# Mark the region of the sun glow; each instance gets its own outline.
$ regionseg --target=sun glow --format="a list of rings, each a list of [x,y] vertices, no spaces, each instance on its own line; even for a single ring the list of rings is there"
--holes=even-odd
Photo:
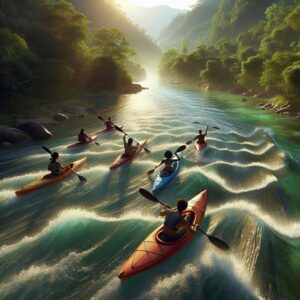
[[[126,5],[126,3],[139,5],[142,6],[147,7],[151,7],[155,6],[164,5],[176,8],[183,9],[189,9],[191,5],[195,4],[198,1],[196,0],[183,0],[185,1],[179,0],[117,0],[117,1],[121,6]]]

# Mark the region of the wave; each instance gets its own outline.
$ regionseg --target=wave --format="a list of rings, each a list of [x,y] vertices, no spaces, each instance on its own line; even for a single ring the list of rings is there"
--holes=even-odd
[[[211,163],[205,165],[205,167],[209,167],[217,165],[223,165],[236,167],[243,168],[260,167],[269,170],[273,171],[277,171],[285,167],[285,164],[282,162],[278,163],[273,161],[272,163],[260,162],[253,162],[245,164],[238,162],[232,162],[219,161]]]
[[[13,199],[16,199],[16,195],[14,190],[1,190],[0,193],[0,203],[4,203],[9,201]]]
[[[263,178],[259,177],[256,175],[251,178],[252,179],[247,181],[250,183],[244,182],[238,182],[240,183],[233,182],[231,183],[223,177],[215,173],[211,172],[205,170],[205,167],[194,167],[187,169],[183,169],[180,174],[182,175],[194,173],[199,173],[203,175],[207,178],[213,181],[220,186],[231,193],[235,194],[244,193],[252,191],[260,190],[266,187],[272,183],[279,181],[274,175],[270,174],[263,174]]]
[[[262,145],[265,141],[266,140],[261,140],[257,142],[241,141],[240,142],[236,141],[228,141],[216,138],[210,137],[206,138],[207,141],[214,141],[227,144],[240,145],[258,146]]]
[[[245,212],[249,213],[254,216],[264,224],[268,226],[271,230],[276,232],[281,235],[289,238],[296,239],[300,237],[300,223],[295,222],[291,223],[279,222],[275,220],[272,216],[262,211],[260,207],[248,201],[244,200],[240,200],[238,201],[230,202],[223,205],[219,207],[213,208],[208,208],[206,215],[211,215],[219,213],[223,213],[229,210],[245,211]]]
[[[75,264],[79,262],[85,257],[91,254],[97,247],[92,248],[82,252],[72,252],[58,262],[54,264],[50,265],[33,265],[28,268],[9,278],[4,283],[0,285],[0,289],[2,296],[9,294],[13,290],[17,287],[26,283],[29,281],[35,281],[39,278],[43,276],[53,276],[57,277],[61,276],[61,273],[68,269],[73,269]]]
[[[209,145],[208,147],[212,149],[214,149],[220,151],[224,151],[236,153],[242,152],[246,152],[255,155],[260,155],[264,154],[270,150],[270,149],[274,147],[274,144],[270,143],[269,143],[260,149],[256,150],[250,150],[246,148],[236,149],[232,150],[234,149],[225,148],[221,148],[214,146]]]
[[[97,221],[100,222],[122,222],[136,220],[141,220],[147,222],[153,223],[157,223],[161,222],[161,218],[148,215],[144,215],[139,212],[130,212],[119,217],[112,217],[100,216],[96,213],[74,208],[62,211],[55,219],[50,221],[46,227],[39,233],[33,236],[26,236],[16,243],[15,244],[5,245],[0,248],[0,257],[1,257],[27,244],[29,244],[37,240],[46,235],[59,225],[76,220],[80,220],[84,219]]]

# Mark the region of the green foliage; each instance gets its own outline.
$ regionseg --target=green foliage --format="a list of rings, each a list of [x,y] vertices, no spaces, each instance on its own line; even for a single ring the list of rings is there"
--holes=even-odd
[[[211,41],[214,41],[214,45],[200,44],[192,52],[182,55],[174,50],[162,56],[160,73],[166,76],[170,74],[181,80],[190,80],[191,78],[199,84],[204,84],[214,88],[230,89],[235,88],[240,91],[252,90],[254,92],[265,92],[299,104],[300,92],[300,2],[297,0],[298,5],[292,0],[220,0],[218,9],[211,21]]]
[[[286,94],[286,84],[283,75],[284,70],[293,65],[295,62],[300,61],[300,56],[296,54],[288,52],[277,52],[269,59],[267,59],[264,65],[264,70],[260,79],[260,83],[267,91],[271,91],[273,92]]]
[[[165,77],[172,77],[172,73],[170,72],[174,63],[179,55],[178,51],[177,50],[173,48],[174,49],[169,49],[164,52],[160,60],[159,70],[160,76]]]
[[[249,56],[248,60],[242,63],[241,73],[240,74],[238,83],[243,86],[248,87],[258,87],[259,85],[259,79],[261,76],[263,69],[264,58],[258,55],[250,57]]]
[[[96,57],[100,56],[109,57],[118,62],[123,62],[129,59],[135,55],[135,51],[130,45],[121,31],[115,28],[101,28],[94,34],[93,41],[93,46],[92,51],[94,56]]]
[[[300,4],[287,16],[286,21],[286,23],[293,29],[296,31],[300,31]]]

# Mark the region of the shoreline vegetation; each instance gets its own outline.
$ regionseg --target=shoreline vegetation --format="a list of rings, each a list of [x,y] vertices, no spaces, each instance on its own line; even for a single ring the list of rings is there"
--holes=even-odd
[[[164,33],[174,37],[169,43],[173,42],[175,47],[165,50],[161,58],[159,70],[161,78],[170,82],[180,82],[212,91],[219,91],[240,94],[244,100],[248,97],[267,99],[261,105],[261,109],[269,109],[281,114],[299,117],[300,110],[300,1],[286,0],[270,0],[266,1],[254,0],[246,0],[234,1],[230,0],[210,1],[205,0],[196,4],[191,11],[177,18]],[[186,35],[186,39],[182,39],[182,46],[178,45],[179,41],[174,32],[184,32],[183,28],[189,23],[189,34],[199,33],[198,37]],[[206,23],[202,24],[204,18],[200,17],[205,8],[210,8],[210,14],[206,16]],[[201,29],[205,28],[205,36],[201,36]]]
[[[86,107],[91,110],[100,105],[103,101],[123,94],[140,92],[144,87],[132,82],[143,80],[146,75],[144,68],[138,63],[140,59],[131,45],[119,29],[110,27],[90,28],[90,22],[84,14],[78,12],[71,3],[65,0],[54,1],[48,0],[27,0],[21,6],[18,0],[4,1],[0,9],[0,142],[2,146],[8,146],[13,143],[31,138],[38,139],[48,138],[52,135],[42,124],[59,121],[74,115],[84,116],[89,112],[79,106]],[[97,98],[100,103],[95,103],[91,98]],[[37,134],[30,134],[33,127]],[[71,108],[77,105],[78,111]]]

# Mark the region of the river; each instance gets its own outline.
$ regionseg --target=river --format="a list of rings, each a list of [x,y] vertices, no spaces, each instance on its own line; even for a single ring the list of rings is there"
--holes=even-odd
[[[154,80],[143,83],[150,88],[137,94],[121,96],[112,105],[98,112],[105,117],[110,115],[117,124],[125,124],[124,130],[138,140],[148,139],[147,146],[153,154],[142,153],[133,162],[113,171],[109,171],[109,165],[122,151],[122,134],[115,133],[99,137],[100,146],[94,145],[66,151],[66,146],[74,142],[80,129],[84,127],[89,134],[104,127],[96,118],[76,119],[51,128],[55,136],[45,144],[52,149],[60,152],[63,161],[70,162],[87,156],[87,164],[78,172],[87,178],[87,183],[81,184],[75,176],[55,185],[22,197],[16,197],[14,191],[45,173],[50,156],[42,151],[40,142],[23,144],[9,150],[0,150],[0,299],[230,299],[300,299],[300,200],[298,195],[300,180],[300,140],[299,121],[256,109],[238,100],[238,96],[216,93],[207,94],[184,87],[160,84]],[[193,123],[197,121],[219,127],[219,130],[210,129],[208,135],[208,147],[200,154],[192,144],[184,152],[179,176],[164,190],[157,194],[162,201],[174,206],[178,198],[190,199],[204,189],[208,189],[208,207],[202,229],[225,240],[232,247],[229,253],[222,252],[209,243],[206,237],[200,234],[176,255],[161,265],[122,283],[116,276],[122,264],[146,236],[164,221],[159,217],[160,205],[144,200],[137,191],[142,187],[150,190],[155,174],[150,179],[145,173],[160,161],[165,150],[173,150],[192,138],[202,126]]]

